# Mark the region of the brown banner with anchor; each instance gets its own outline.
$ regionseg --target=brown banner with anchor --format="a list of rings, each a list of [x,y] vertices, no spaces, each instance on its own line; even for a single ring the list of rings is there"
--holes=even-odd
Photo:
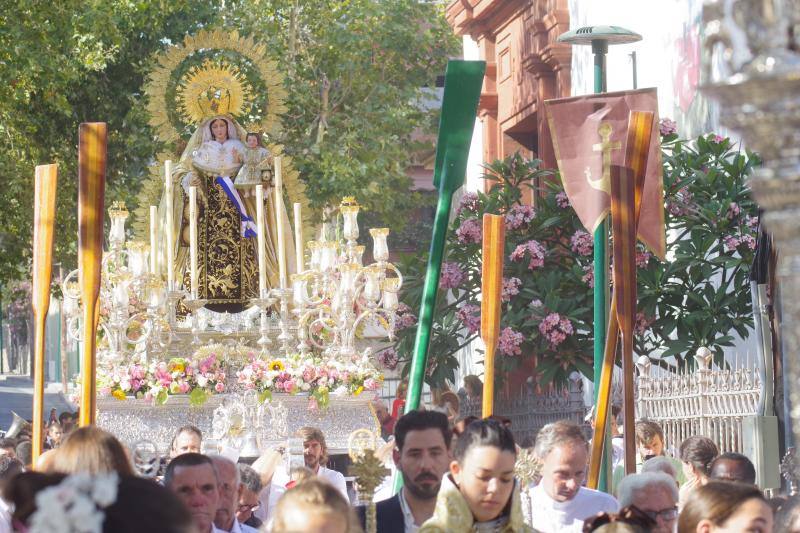
[[[648,111],[654,113],[654,124],[658,123],[656,88],[575,97],[546,101],[545,106],[559,168],[565,191],[583,224],[591,234],[610,211],[611,201],[610,179],[612,166],[623,166],[625,157],[624,144],[628,127],[628,120],[630,111]],[[654,254],[663,259],[665,252],[662,169],[658,127],[652,129],[642,200],[638,237]]]

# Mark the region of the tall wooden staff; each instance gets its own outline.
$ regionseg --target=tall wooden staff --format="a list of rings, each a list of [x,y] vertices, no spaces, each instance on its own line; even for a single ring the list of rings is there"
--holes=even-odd
[[[35,170],[34,221],[33,246],[33,269],[32,302],[35,327],[34,378],[33,413],[32,462],[34,465],[42,451],[43,439],[44,403],[45,329],[50,300],[50,291],[52,268],[53,236],[56,202],[57,164],[37,166]]]
[[[495,356],[500,334],[501,300],[503,273],[505,234],[504,216],[499,215],[484,214],[483,219],[481,317],[481,337],[485,345],[484,370],[484,379],[482,401],[482,418],[493,416],[495,369]]]
[[[592,446],[588,484],[589,488],[596,488],[599,479],[602,453],[605,439],[614,363],[618,344],[618,335],[622,338],[623,385],[623,408],[625,447],[625,473],[635,473],[635,426],[633,395],[633,320],[636,310],[636,279],[635,248],[647,162],[654,119],[654,112],[631,111],[629,117],[624,168],[613,168],[611,186],[611,203],[612,230],[614,234],[613,251],[614,259],[612,273],[616,290],[612,301],[603,363],[598,388],[594,435]]]
[[[98,300],[101,280],[101,266],[103,247],[103,222],[107,135],[107,123],[81,123],[79,130],[79,201],[78,210],[79,250],[78,254],[80,290],[83,310],[84,338],[81,357],[81,372],[82,380],[79,425],[84,426],[94,423],[96,408],[96,340]]]

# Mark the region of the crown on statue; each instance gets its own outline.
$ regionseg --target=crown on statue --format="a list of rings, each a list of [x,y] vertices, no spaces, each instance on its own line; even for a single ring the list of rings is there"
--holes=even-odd
[[[245,77],[236,67],[223,62],[217,63],[207,60],[200,66],[191,68],[178,85],[177,94],[179,112],[186,121],[193,123],[198,123],[207,118],[218,115],[240,115],[251,103],[251,89]]]

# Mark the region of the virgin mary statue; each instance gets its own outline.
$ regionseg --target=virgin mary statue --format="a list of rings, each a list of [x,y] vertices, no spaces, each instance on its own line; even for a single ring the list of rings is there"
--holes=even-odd
[[[189,289],[191,282],[189,268],[189,188],[196,185],[198,193],[198,298],[208,300],[206,307],[216,311],[238,312],[248,306],[249,300],[259,296],[257,248],[256,202],[263,202],[265,209],[265,230],[267,277],[268,288],[278,287],[278,245],[276,216],[283,217],[284,238],[287,248],[287,271],[295,271],[292,235],[287,214],[282,202],[277,210],[268,171],[264,173],[264,198],[255,198],[254,192],[245,191],[246,203],[240,195],[242,188],[233,186],[233,180],[242,165],[246,149],[243,142],[248,133],[229,115],[216,115],[202,121],[189,141],[172,173],[174,226],[176,262],[175,280],[183,280],[184,288]]]

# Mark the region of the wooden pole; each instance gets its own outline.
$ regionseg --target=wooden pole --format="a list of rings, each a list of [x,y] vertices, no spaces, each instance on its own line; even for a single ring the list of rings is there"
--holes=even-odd
[[[78,247],[79,279],[82,304],[84,333],[81,354],[81,393],[79,425],[83,427],[94,423],[96,412],[96,338],[99,294],[101,279],[101,265],[103,249],[103,222],[107,135],[107,127],[105,123],[81,123],[79,130],[79,179],[78,228],[79,236]]]
[[[56,204],[57,164],[37,166],[35,170],[34,222],[32,304],[35,324],[34,377],[32,449],[32,463],[35,464],[42,451],[43,442],[44,404],[45,340],[45,330],[50,301],[50,290],[52,271],[53,238]]]
[[[500,321],[502,313],[501,295],[502,291],[505,235],[504,215],[484,214],[483,221],[481,313],[481,337],[485,344],[484,371],[484,379],[482,401],[482,418],[493,416],[495,373],[495,356],[500,334]]]

